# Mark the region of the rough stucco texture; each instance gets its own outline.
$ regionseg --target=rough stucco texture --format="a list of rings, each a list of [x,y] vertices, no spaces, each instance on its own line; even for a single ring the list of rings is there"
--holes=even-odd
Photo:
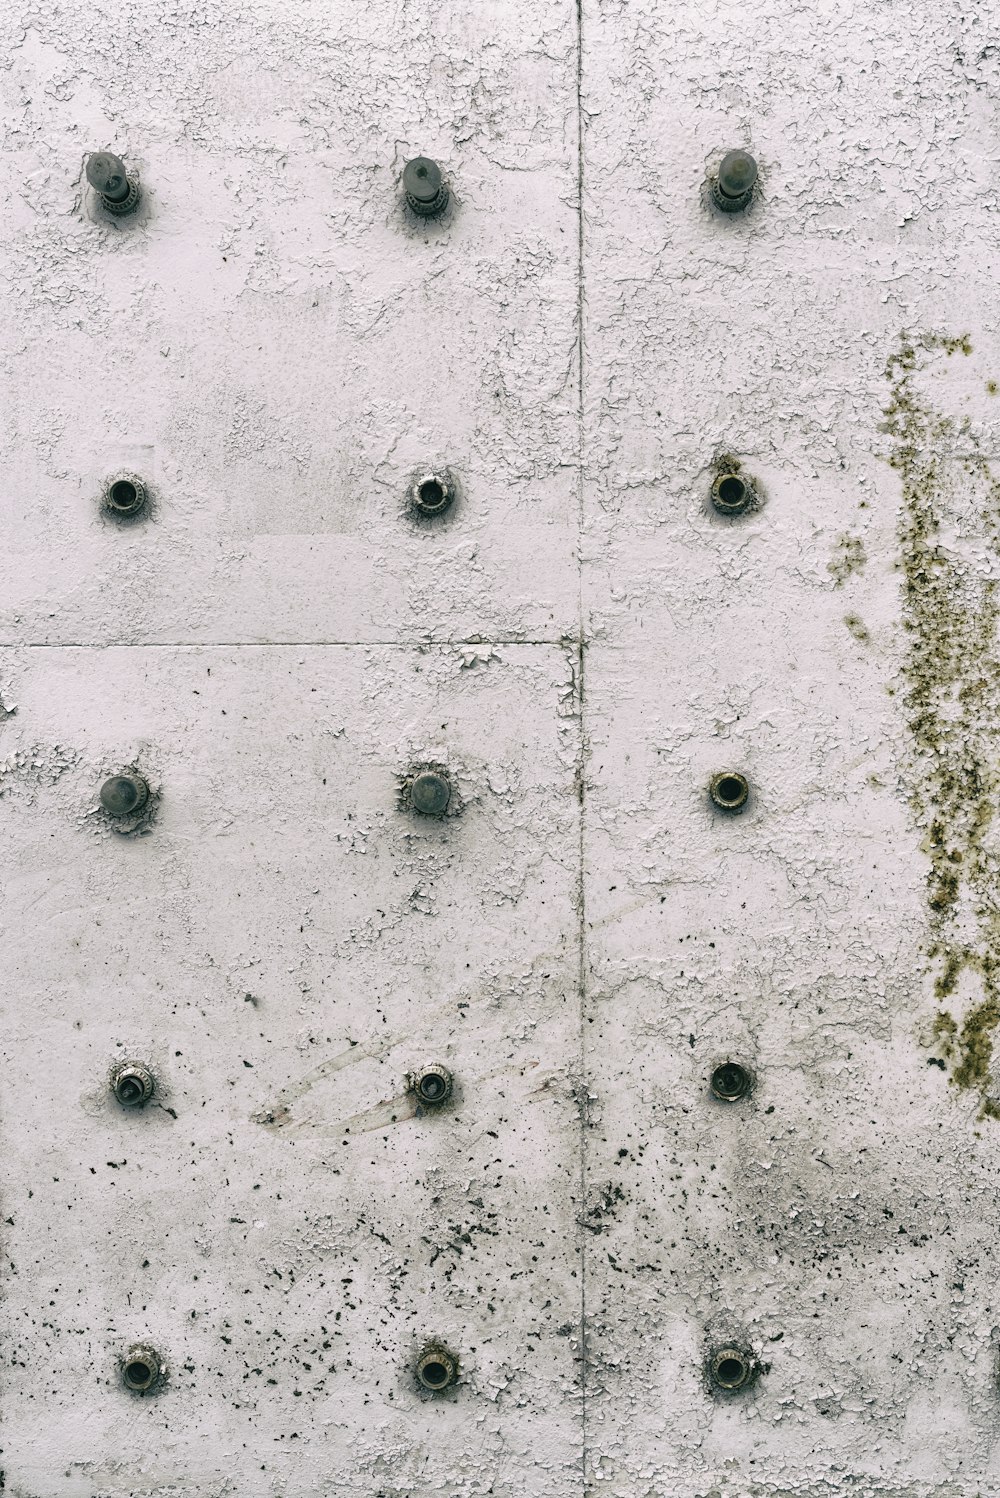
[[[716,3],[546,0],[122,5],[15,1],[1,19],[4,544],[0,548],[0,895],[4,940],[0,1485],[15,1498],[479,1498],[980,1498],[1000,1481],[1000,1315],[996,1295],[1000,891],[998,585],[1000,23],[986,4]],[[85,187],[85,154],[119,150],[144,184],[138,216],[113,222]],[[421,224],[400,205],[401,165],[418,152],[440,160],[453,191],[446,217]],[[716,212],[705,179],[732,145],[754,151],[761,182],[745,215]],[[150,811],[124,835],[98,807],[100,781],[127,765],[150,782]],[[415,522],[404,498],[413,473],[445,464],[458,475],[459,500],[444,520]],[[405,776],[418,765],[447,765],[456,793],[441,821],[406,809]],[[122,1388],[118,1359],[132,1341],[163,1350],[167,1380],[147,1398]],[[101,513],[103,483],[123,470],[149,483],[150,513],[126,525]],[[143,1057],[157,1077],[154,1102],[129,1114],[108,1093],[110,1067]],[[413,1358],[434,1338],[458,1355],[458,1387],[430,1398],[414,1384]],[[735,462],[756,485],[756,508],[733,520],[710,508],[712,475]],[[709,1351],[731,1342],[755,1359],[754,1386],[726,1396],[706,1379]],[[436,1115],[417,1108],[406,1077],[428,1060],[454,1072],[454,1098]],[[756,1085],[738,1104],[713,1100],[708,1077],[726,1059],[747,1064]],[[742,815],[714,813],[705,786],[727,768],[750,778]]]

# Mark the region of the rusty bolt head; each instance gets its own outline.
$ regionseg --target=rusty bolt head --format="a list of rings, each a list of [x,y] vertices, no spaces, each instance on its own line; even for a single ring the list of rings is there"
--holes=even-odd
[[[450,472],[422,472],[412,482],[410,488],[410,499],[413,509],[422,516],[435,517],[445,513],[452,505],[456,496],[456,488]]]
[[[142,809],[148,799],[149,791],[146,781],[135,772],[125,771],[117,775],[111,777],[103,783],[100,793],[100,802],[105,811],[115,817],[123,817],[132,815]]]
[[[128,180],[126,168],[122,160],[111,152],[101,151],[90,153],[87,160],[86,173],[89,183],[104,197],[116,202],[124,199],[128,193]]]
[[[453,1081],[451,1072],[441,1064],[432,1063],[423,1067],[413,1075],[412,1088],[419,1102],[425,1106],[436,1107],[446,1102],[452,1093]]]
[[[121,1375],[125,1387],[133,1392],[145,1394],[152,1391],[161,1381],[165,1372],[165,1366],[158,1352],[148,1345],[133,1345],[126,1353],[121,1361]]]
[[[743,774],[733,771],[717,773],[711,780],[709,790],[712,802],[720,810],[731,813],[741,811],[746,805],[749,795],[749,783]]]
[[[718,512],[727,515],[740,515],[750,507],[754,497],[754,492],[750,483],[741,475],[727,472],[718,474],[713,482],[711,493],[712,504]]]
[[[747,1387],[753,1380],[756,1370],[753,1356],[744,1349],[732,1346],[726,1346],[713,1351],[709,1358],[708,1367],[709,1378],[717,1388],[731,1392]]]
[[[457,1361],[449,1351],[439,1344],[432,1344],[424,1349],[418,1358],[415,1367],[415,1374],[419,1386],[428,1392],[436,1394],[445,1391],[457,1382],[458,1374]]]
[[[726,212],[734,212],[745,208],[750,202],[758,174],[757,164],[753,157],[742,149],[728,151],[720,164],[717,175],[713,181],[713,197],[716,204]]]
[[[89,184],[100,194],[102,204],[107,211],[117,216],[121,216],[133,211],[139,200],[139,186],[137,177],[129,175],[123,161],[110,151],[91,152],[87,158],[86,173]]]
[[[727,1102],[735,1102],[748,1095],[752,1087],[752,1076],[749,1070],[739,1063],[727,1061],[714,1069],[710,1084],[713,1095],[720,1100]]]
[[[403,186],[407,202],[413,212],[425,217],[435,215],[443,211],[448,201],[449,193],[440,167],[433,160],[421,156],[406,162],[403,173]]]
[[[137,1061],[128,1060],[116,1064],[111,1071],[110,1085],[119,1103],[125,1108],[135,1108],[143,1106],[152,1096],[155,1085],[153,1075],[146,1065]]]
[[[131,475],[122,475],[108,481],[105,487],[103,501],[105,508],[111,513],[118,516],[132,516],[140,512],[146,505],[147,493],[145,486],[139,479]]]
[[[420,772],[413,777],[409,789],[409,800],[413,809],[422,814],[430,816],[443,816],[447,810],[452,794],[451,783],[446,773],[440,771],[426,770]]]

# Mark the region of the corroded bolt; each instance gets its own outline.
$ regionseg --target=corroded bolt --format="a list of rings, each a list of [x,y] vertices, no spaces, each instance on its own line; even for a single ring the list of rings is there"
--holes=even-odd
[[[412,506],[420,514],[427,517],[436,517],[446,512],[452,505],[456,496],[456,488],[451,473],[445,472],[427,472],[419,475],[411,482],[409,493]]]
[[[711,497],[713,505],[718,512],[728,515],[738,515],[744,513],[750,506],[754,497],[754,492],[750,483],[740,475],[729,472],[718,474],[712,484]]]
[[[133,475],[122,475],[111,480],[106,484],[103,497],[104,506],[111,513],[120,516],[132,516],[144,509],[147,499],[147,492],[144,484]]]
[[[712,802],[718,809],[728,812],[741,811],[746,804],[749,794],[749,784],[745,776],[738,772],[726,771],[715,775],[710,782],[709,791]]]
[[[738,149],[726,153],[712,182],[713,200],[724,212],[736,212],[746,207],[751,200],[758,173],[756,161],[745,151]]]
[[[125,1387],[134,1392],[141,1393],[150,1392],[164,1378],[165,1366],[158,1352],[148,1345],[133,1345],[126,1353],[121,1362],[122,1379]]]
[[[426,770],[414,775],[409,788],[409,801],[414,810],[429,816],[443,816],[447,810],[452,794],[450,781],[446,773],[440,771]]]
[[[448,1069],[439,1064],[433,1063],[425,1066],[413,1076],[412,1088],[417,1098],[424,1105],[434,1107],[443,1104],[451,1095],[453,1083],[452,1075]]]
[[[433,160],[423,157],[417,157],[406,163],[403,172],[403,185],[408,205],[418,215],[427,217],[439,214],[447,205],[449,193],[440,168]]]
[[[710,1355],[708,1366],[709,1377],[715,1386],[726,1391],[735,1391],[745,1387],[752,1381],[755,1371],[753,1357],[743,1349],[731,1346],[727,1346],[716,1350]]]
[[[748,1069],[739,1063],[727,1062],[715,1068],[712,1074],[710,1086],[715,1097],[725,1102],[735,1102],[748,1095],[752,1086],[752,1076]]]
[[[88,182],[99,193],[103,207],[115,216],[123,216],[134,211],[139,199],[139,184],[137,175],[129,175],[123,161],[111,152],[91,152],[88,157],[86,171]]]
[[[126,1108],[137,1108],[145,1104],[152,1096],[155,1084],[151,1071],[141,1062],[127,1060],[116,1064],[112,1069],[110,1080],[111,1087],[119,1103]]]
[[[147,802],[149,795],[148,785],[142,777],[132,771],[125,771],[106,780],[101,787],[100,802],[105,811],[116,817],[123,817],[131,815],[140,810]]]
[[[427,1347],[420,1355],[415,1366],[415,1373],[418,1384],[429,1393],[440,1393],[457,1383],[458,1373],[457,1361],[449,1351],[438,1343]]]

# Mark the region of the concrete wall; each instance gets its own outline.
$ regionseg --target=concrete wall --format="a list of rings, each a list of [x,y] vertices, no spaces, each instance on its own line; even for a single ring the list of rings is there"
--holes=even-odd
[[[130,4],[14,0],[3,19],[3,544],[0,548],[0,894],[4,928],[0,1465],[14,1498],[411,1498],[569,1498],[977,1498],[998,1482],[997,1132],[998,724],[997,246],[1000,23],[985,3],[747,4],[545,0]],[[138,215],[114,221],[85,186],[86,152],[115,148],[143,181]],[[442,162],[453,196],[445,218],[421,223],[401,205],[400,169],[419,152]],[[746,214],[719,214],[704,183],[731,145],[752,149],[762,175]],[[98,807],[101,780],[127,765],[151,785],[150,812],[124,833]],[[415,520],[405,500],[413,473],[447,464],[460,498],[442,520]],[[407,772],[445,764],[456,792],[440,822],[406,808]],[[127,523],[101,511],[103,482],[127,470],[149,483],[149,512]],[[432,1397],[415,1384],[413,1358],[437,1338],[458,1356],[458,1386]],[[147,1396],[123,1388],[119,1360],[134,1341],[163,1352],[168,1376]],[[129,1112],[108,1091],[109,1068],[129,1056],[150,1064],[155,1098]],[[710,507],[713,474],[737,461],[760,502],[737,519]],[[417,1108],[407,1074],[430,1060],[454,1072],[454,1098],[438,1113]],[[712,1387],[705,1360],[727,1343],[747,1350],[757,1379],[734,1394]],[[730,768],[748,775],[751,800],[738,817],[712,810],[707,781]],[[751,1095],[723,1104],[708,1083],[723,1060],[753,1072]]]

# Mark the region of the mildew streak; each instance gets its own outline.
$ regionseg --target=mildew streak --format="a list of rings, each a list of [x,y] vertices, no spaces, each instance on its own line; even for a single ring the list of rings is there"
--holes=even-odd
[[[1000,489],[970,425],[935,411],[916,387],[916,379],[934,354],[972,353],[968,339],[926,335],[915,341],[905,337],[885,368],[891,389],[885,430],[893,437],[892,465],[900,474],[903,489],[898,532],[903,582],[903,622],[906,633],[904,707],[916,751],[908,776],[908,793],[930,860],[926,889],[929,929],[928,953],[938,1005],[933,1031],[956,1085],[980,1093],[980,1117],[1000,1117],[1000,1104],[989,1091],[995,1030],[1000,1018],[997,952],[1000,851],[988,838],[1000,789],[996,750],[997,726],[1000,722],[1000,667],[996,657],[997,580],[986,574],[972,547],[948,544],[945,533],[954,530],[993,557],[1000,549]],[[962,974],[976,990],[957,1020],[943,1004],[956,993]]]

